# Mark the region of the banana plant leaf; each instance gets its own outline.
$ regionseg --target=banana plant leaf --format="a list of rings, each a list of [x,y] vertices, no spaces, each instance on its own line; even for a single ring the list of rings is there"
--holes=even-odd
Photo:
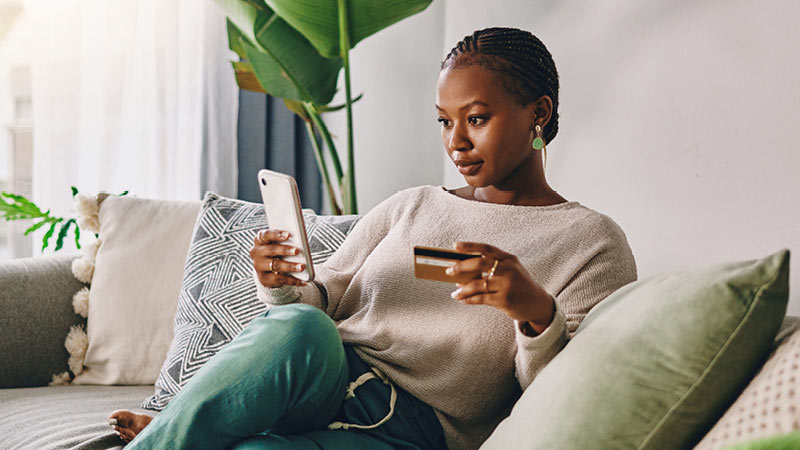
[[[342,67],[342,58],[325,58],[318,53],[305,37],[293,28],[266,6],[258,7],[256,2],[245,0],[216,0],[228,14],[229,47],[248,62],[261,87],[271,95],[291,100],[323,104],[329,103],[335,94],[338,74]]]
[[[240,37],[252,45],[256,42],[254,25],[258,17],[259,11],[263,11],[266,7],[263,3],[244,0],[216,0],[216,2],[225,12],[227,16],[229,45],[230,49],[234,51],[242,58],[246,57],[244,50],[239,42]],[[230,27],[234,25],[234,30]],[[235,30],[234,34],[231,33]]]
[[[293,100],[283,99],[284,102],[287,108],[292,111],[300,117],[307,122],[310,122],[311,120],[310,116],[307,113],[304,107],[304,102],[298,102]]]
[[[245,61],[234,61],[232,63],[234,70],[237,83],[240,88],[251,91],[263,93],[267,92],[259,82],[250,63]]]
[[[342,56],[339,37],[338,0],[265,0],[266,4],[294,28],[304,35],[323,56],[330,57]],[[351,48],[365,38],[407,17],[424,10],[433,0],[348,0],[350,38]]]
[[[347,104],[345,102],[344,104],[334,105],[331,106],[327,105],[319,105],[314,107],[314,111],[318,113],[325,113],[338,111],[342,109],[346,108]],[[363,92],[354,98],[353,97],[351,104],[355,104],[357,102],[363,97]]]

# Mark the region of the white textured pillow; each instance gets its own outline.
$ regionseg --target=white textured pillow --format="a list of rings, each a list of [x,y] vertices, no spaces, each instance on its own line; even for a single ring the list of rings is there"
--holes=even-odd
[[[100,205],[98,216],[100,245],[96,255],[93,271],[75,270],[80,264],[73,264],[73,270],[90,278],[87,327],[88,343],[82,369],[79,364],[73,384],[152,384],[156,380],[173,336],[173,322],[182,279],[184,263],[192,235],[192,230],[202,202],[183,202],[109,196]],[[85,260],[82,264],[89,267],[92,263]]]
[[[785,434],[800,429],[800,330],[795,326],[792,334],[783,339],[759,372],[748,385],[737,399],[694,450],[711,450],[722,449],[732,445],[769,436]]]

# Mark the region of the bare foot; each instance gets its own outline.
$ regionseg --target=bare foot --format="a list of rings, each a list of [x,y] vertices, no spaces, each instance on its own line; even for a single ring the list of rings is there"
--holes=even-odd
[[[109,423],[116,431],[118,436],[127,444],[151,422],[154,417],[146,414],[138,414],[128,410],[117,410],[112,412],[108,419]]]

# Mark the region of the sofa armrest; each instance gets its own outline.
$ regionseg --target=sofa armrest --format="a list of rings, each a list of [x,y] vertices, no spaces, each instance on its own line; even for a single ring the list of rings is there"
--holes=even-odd
[[[67,362],[69,355],[64,346],[65,339],[72,325],[85,323],[85,319],[75,314],[72,305],[72,296],[84,285],[72,276],[71,263],[75,255],[53,255],[13,260],[0,261],[0,388],[25,387],[48,385],[54,375],[68,370]]]

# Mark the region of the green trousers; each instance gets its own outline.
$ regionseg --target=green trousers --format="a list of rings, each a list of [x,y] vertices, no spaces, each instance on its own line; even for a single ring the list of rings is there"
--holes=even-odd
[[[371,371],[350,346],[343,345],[333,321],[321,311],[308,305],[295,304],[274,307],[262,316],[255,319],[232,341],[205,364],[169,404],[126,448],[130,450],[147,449],[231,449],[242,450],[269,449],[370,449],[446,449],[442,429],[431,407],[399,388],[376,377],[363,376]],[[388,415],[392,402],[394,406],[392,416],[377,428],[359,429],[379,422]],[[327,429],[331,422],[347,423],[336,430]],[[353,389],[353,381],[362,377],[361,386]],[[351,393],[345,399],[349,386]]]

